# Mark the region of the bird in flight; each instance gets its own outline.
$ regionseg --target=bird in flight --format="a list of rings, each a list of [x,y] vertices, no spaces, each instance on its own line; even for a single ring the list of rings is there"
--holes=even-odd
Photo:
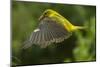
[[[57,12],[51,9],[46,9],[48,10],[45,10],[41,16],[40,15],[39,22],[40,22],[37,28],[34,30],[33,31],[29,38],[24,43],[24,47],[22,48],[26,49],[24,48],[28,48],[35,44],[35,45],[39,45],[41,48],[45,48],[51,44],[54,43],[59,43],[65,40],[66,39],[67,39],[71,36],[73,31],[75,31],[79,29],[84,29],[84,27],[78,26],[76,26],[72,24],[65,18]]]

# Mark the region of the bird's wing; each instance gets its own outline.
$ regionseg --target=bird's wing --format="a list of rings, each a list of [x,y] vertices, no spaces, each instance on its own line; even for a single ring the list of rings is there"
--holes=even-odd
[[[52,43],[55,43],[53,42],[58,43],[64,41],[64,39],[67,39],[71,34],[71,32],[68,32],[62,25],[51,19],[47,17],[48,18],[44,18],[44,19],[40,21],[39,27],[38,25],[37,29],[35,29],[32,33],[30,37],[26,42],[24,46],[24,48],[28,48],[29,47],[33,44],[37,44],[38,45],[42,48],[44,48]]]

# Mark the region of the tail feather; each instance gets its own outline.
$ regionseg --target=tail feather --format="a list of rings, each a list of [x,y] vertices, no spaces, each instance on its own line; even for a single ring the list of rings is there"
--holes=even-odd
[[[86,29],[86,27],[79,26],[75,26],[75,27],[77,30],[80,29]]]

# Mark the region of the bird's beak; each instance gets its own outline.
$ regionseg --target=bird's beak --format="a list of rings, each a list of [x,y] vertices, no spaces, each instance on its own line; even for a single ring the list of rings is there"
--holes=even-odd
[[[42,18],[43,20],[43,17],[45,16],[41,15],[38,20],[40,21]]]

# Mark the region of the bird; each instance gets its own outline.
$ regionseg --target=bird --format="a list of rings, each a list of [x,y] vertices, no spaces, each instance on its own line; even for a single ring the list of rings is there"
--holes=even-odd
[[[70,23],[72,22],[69,21],[64,17],[54,10],[50,9],[46,9],[41,16],[40,16],[38,20],[39,22],[39,24],[36,29],[34,29],[30,36],[24,43],[23,49],[24,48],[25,49],[31,47],[33,45],[37,45],[41,47],[39,48],[45,48],[50,45],[54,43],[58,43],[62,42],[66,39],[67,39],[71,36],[73,31],[75,31],[79,29],[84,29],[84,27],[82,26],[76,26]]]

